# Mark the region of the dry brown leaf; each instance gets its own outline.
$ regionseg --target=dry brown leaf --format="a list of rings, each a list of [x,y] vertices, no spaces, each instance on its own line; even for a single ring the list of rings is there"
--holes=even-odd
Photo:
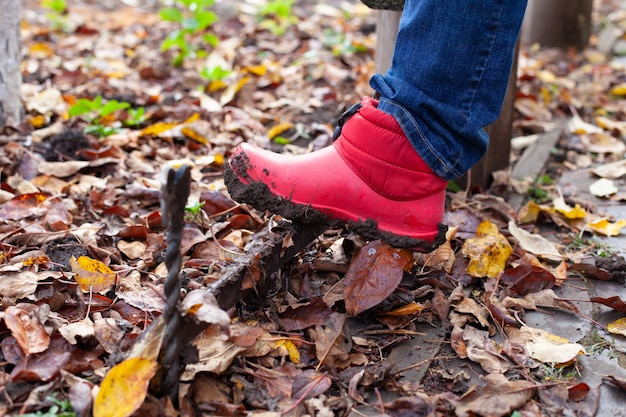
[[[344,278],[344,295],[347,314],[355,316],[364,311],[377,305],[394,291],[402,279],[404,268],[412,259],[406,251],[395,249],[380,241],[373,241],[363,247],[352,262]]]
[[[512,221],[508,223],[508,229],[512,236],[518,240],[521,248],[538,256],[547,259],[555,261],[562,261],[563,257],[553,243],[549,241],[541,235],[530,233],[519,227]]]
[[[50,337],[39,319],[39,307],[33,304],[21,303],[14,306],[7,307],[4,312],[4,320],[5,324],[21,348],[24,354],[29,355],[46,351],[50,344]]]
[[[484,379],[488,386],[471,393],[454,402],[456,417],[468,417],[474,415],[479,415],[497,417],[507,415],[512,411],[522,406],[532,398],[537,388],[536,384],[532,382],[524,380],[510,381],[502,374],[489,374]]]

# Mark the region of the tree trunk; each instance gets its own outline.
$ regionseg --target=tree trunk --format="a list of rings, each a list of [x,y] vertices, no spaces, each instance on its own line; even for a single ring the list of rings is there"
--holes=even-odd
[[[541,46],[563,48],[574,48],[581,50],[587,46],[591,31],[592,23],[591,19],[592,5],[592,0],[529,0],[522,30],[521,40],[524,45],[529,45],[537,43]]]
[[[20,63],[21,59],[20,28],[22,0],[2,0],[2,12],[0,12],[0,129],[6,125],[17,124],[21,121],[22,107],[20,91],[21,79]]]

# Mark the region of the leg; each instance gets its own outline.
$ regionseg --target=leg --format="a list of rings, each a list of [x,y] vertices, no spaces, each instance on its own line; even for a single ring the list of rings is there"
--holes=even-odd
[[[500,112],[506,90],[515,47],[526,6],[526,0],[456,0],[443,2],[435,0],[407,0],[401,19],[392,66],[386,74],[373,76],[370,84],[380,95],[379,109],[394,116],[419,154],[438,176],[447,180],[461,176],[482,157],[486,150],[488,138],[482,128],[496,120]]]

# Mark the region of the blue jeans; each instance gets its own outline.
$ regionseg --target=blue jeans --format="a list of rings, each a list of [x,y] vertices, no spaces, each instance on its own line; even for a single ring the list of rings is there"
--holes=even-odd
[[[461,176],[483,156],[487,148],[488,137],[483,128],[497,119],[504,99],[513,60],[514,51],[526,6],[526,0],[407,0],[402,14],[391,68],[384,74],[375,74],[369,83],[380,95],[379,109],[395,117],[419,155],[434,172],[446,181]]]

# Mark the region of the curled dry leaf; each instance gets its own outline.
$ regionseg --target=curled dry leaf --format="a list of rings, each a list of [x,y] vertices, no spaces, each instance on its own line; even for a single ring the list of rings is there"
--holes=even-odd
[[[521,248],[538,256],[547,259],[555,261],[561,261],[563,257],[553,243],[549,241],[541,235],[530,233],[519,227],[512,221],[508,223],[508,229],[512,236],[518,240]]]
[[[514,328],[507,328],[507,333],[513,342],[523,345],[529,353],[530,357],[538,361],[545,363],[567,364],[576,359],[579,354],[586,354],[584,347],[577,343],[571,343],[568,339],[552,334],[540,329],[524,326],[520,329]]]
[[[536,384],[530,381],[523,380],[509,381],[503,374],[490,374],[485,377],[486,386],[481,389],[464,396],[459,401],[454,401],[456,417],[466,417],[478,415],[497,417],[507,415],[512,411],[526,404],[533,396],[537,388]]]
[[[231,322],[230,317],[225,311],[220,308],[214,295],[206,290],[194,290],[187,295],[181,304],[181,309],[184,315],[191,315],[199,322],[216,325],[227,334]]]
[[[497,226],[489,221],[484,221],[478,226],[475,238],[467,239],[464,244],[462,250],[463,255],[470,259],[467,269],[467,273],[474,277],[484,277],[495,278],[504,270],[507,262],[512,252],[512,247],[504,236],[499,233]]]
[[[5,309],[4,320],[6,325],[22,350],[25,355],[47,351],[50,343],[50,337],[42,324],[38,318],[38,313],[39,307],[33,304],[20,303],[14,306],[10,306]]]
[[[608,220],[603,218],[598,220],[588,223],[588,227],[595,232],[605,236],[616,236],[621,233],[621,229],[626,226],[626,220],[622,219],[615,222],[611,222]]]
[[[615,334],[619,334],[623,336],[626,336],[626,318],[621,318],[617,320],[608,324],[607,325],[607,329],[610,333]]]
[[[598,297],[593,297],[589,300],[592,302],[602,304],[611,308],[617,311],[626,313],[626,303],[618,296],[613,296],[608,298]]]
[[[621,390],[626,392],[626,379],[613,376],[614,375],[609,375],[602,378],[603,382],[609,383],[616,386],[620,388]]]

